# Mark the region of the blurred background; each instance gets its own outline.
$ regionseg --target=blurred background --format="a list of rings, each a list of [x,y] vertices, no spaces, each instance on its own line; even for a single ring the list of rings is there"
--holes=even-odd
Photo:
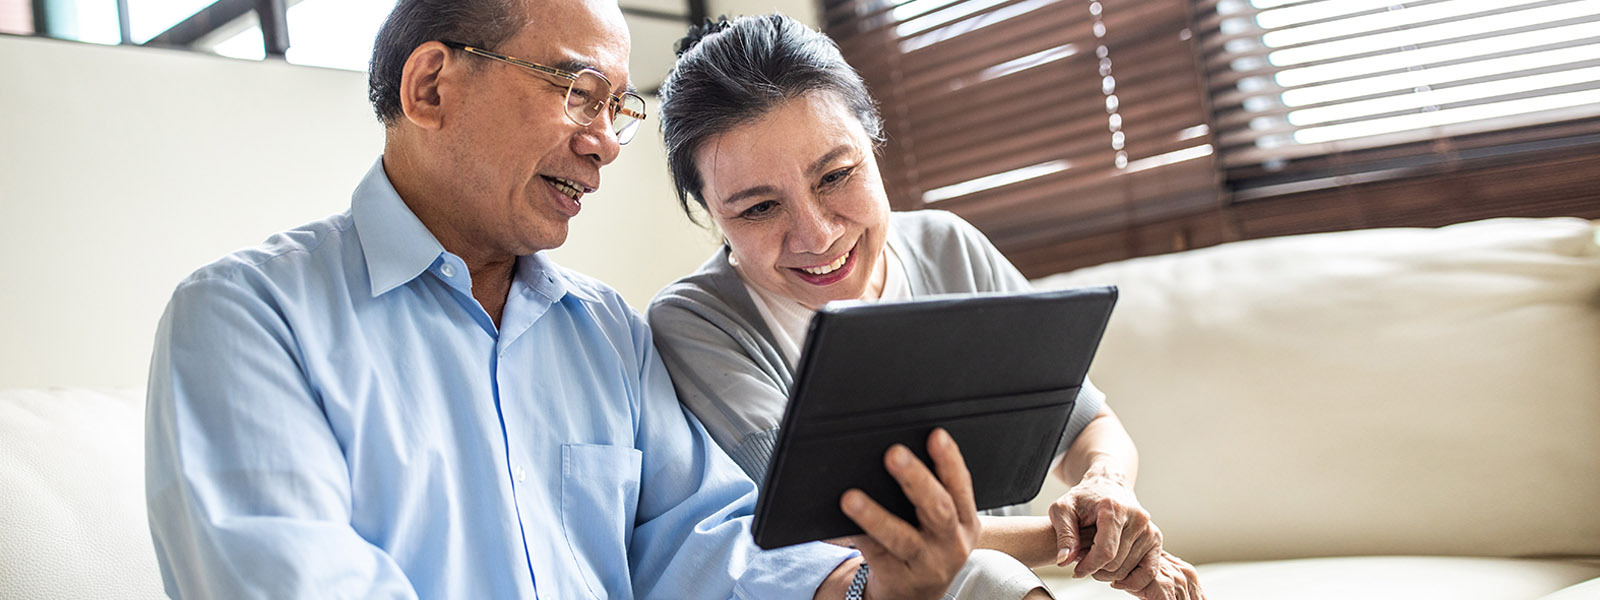
[[[1031,278],[1124,259],[1263,237],[1392,226],[1435,226],[1499,216],[1600,216],[1600,0],[621,0],[633,36],[632,77],[639,90],[652,93],[671,66],[673,45],[689,23],[711,16],[784,12],[831,35],[867,80],[886,117],[888,143],[880,159],[896,209],[950,209],[978,225]],[[382,131],[366,103],[364,71],[374,36],[392,0],[0,0],[0,251],[14,258],[0,272],[9,283],[0,300],[0,380],[19,386],[83,381],[82,362],[109,386],[141,383],[155,321],[173,285],[193,268],[283,229],[346,209],[349,192],[381,151]],[[699,265],[720,239],[677,211],[657,130],[649,123],[605,176],[556,259],[613,284],[638,308],[662,286]]]

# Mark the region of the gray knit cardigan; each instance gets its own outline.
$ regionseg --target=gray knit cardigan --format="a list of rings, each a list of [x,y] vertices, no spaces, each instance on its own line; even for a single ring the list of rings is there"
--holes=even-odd
[[[652,301],[647,312],[657,348],[669,372],[681,402],[695,414],[715,440],[758,485],[763,480],[794,375],[748,290],[728,261],[729,250],[725,245],[695,272],[665,287]],[[1030,289],[1028,282],[978,230],[952,213],[933,210],[891,213],[888,241],[903,261],[912,297],[951,293],[1025,291]],[[1050,440],[1061,453],[1103,407],[1105,396],[1086,381],[1079,395],[1062,440]]]

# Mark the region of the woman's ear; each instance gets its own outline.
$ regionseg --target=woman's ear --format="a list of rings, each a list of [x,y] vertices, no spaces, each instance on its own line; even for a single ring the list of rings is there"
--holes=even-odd
[[[406,120],[424,129],[437,130],[443,125],[442,103],[440,89],[441,75],[455,57],[447,46],[437,41],[431,41],[416,47],[408,58],[403,67],[400,91],[401,110]]]

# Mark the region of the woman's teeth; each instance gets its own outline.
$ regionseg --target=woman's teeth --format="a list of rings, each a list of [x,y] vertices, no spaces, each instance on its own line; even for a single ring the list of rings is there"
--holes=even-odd
[[[559,177],[547,177],[545,178],[552,183],[559,191],[575,200],[581,197],[584,193],[583,188],[576,183]]]
[[[830,264],[816,267],[806,268],[799,269],[811,275],[825,275],[837,270],[843,266],[849,257],[849,253],[846,253]]]

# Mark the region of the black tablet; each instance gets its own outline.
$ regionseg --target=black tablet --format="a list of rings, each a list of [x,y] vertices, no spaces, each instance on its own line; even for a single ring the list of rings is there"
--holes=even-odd
[[[1039,491],[1117,297],[1114,286],[1025,293],[951,296],[892,303],[829,303],[812,320],[790,398],[758,498],[752,531],[759,547],[768,548],[862,533],[838,508],[841,495],[856,487],[908,522],[917,524],[914,508],[882,465],[884,452],[895,443],[905,444],[927,464],[926,438],[936,426],[946,428],[959,445],[973,478],[976,505],[980,510],[1030,501]]]

